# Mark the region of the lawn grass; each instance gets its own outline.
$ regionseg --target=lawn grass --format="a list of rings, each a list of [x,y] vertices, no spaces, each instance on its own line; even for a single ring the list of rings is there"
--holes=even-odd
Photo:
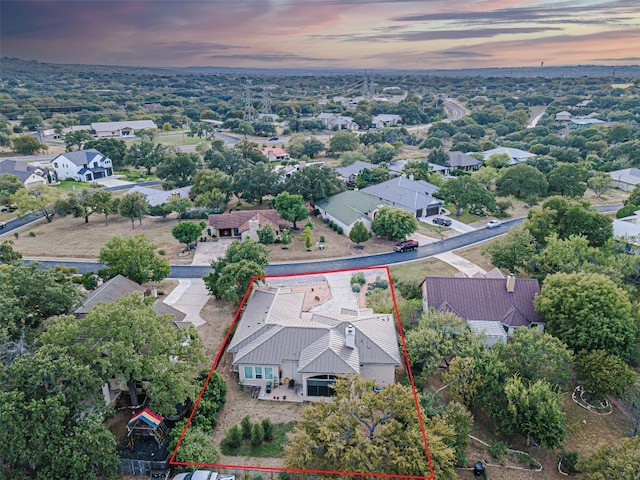
[[[393,278],[400,282],[407,283],[421,282],[427,276],[453,276],[459,271],[452,266],[435,258],[424,259],[390,266],[390,272]]]
[[[274,424],[274,433],[272,441],[266,441],[260,445],[253,445],[249,439],[243,439],[243,444],[239,447],[234,449],[227,446],[223,443],[221,446],[221,451],[224,455],[235,456],[243,456],[267,458],[274,458],[283,457],[284,453],[284,446],[287,441],[286,436],[294,427],[297,422],[282,423]]]
[[[460,216],[455,216],[456,209],[454,205],[450,204],[444,204],[443,208],[451,212],[449,217],[465,224],[471,224],[479,221],[486,217],[483,217],[478,215],[474,215],[467,212],[463,209]]]
[[[484,242],[477,244],[458,250],[453,251],[453,253],[465,259],[474,263],[479,266],[486,271],[489,271],[496,267],[492,264],[491,264],[489,255],[483,255],[482,251],[491,241]]]
[[[67,180],[61,180],[55,188],[69,192],[81,191],[83,189],[88,189],[95,188],[95,184],[89,182],[66,179]]]

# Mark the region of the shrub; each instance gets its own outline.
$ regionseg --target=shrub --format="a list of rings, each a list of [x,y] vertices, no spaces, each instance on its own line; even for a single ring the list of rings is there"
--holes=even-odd
[[[165,255],[166,253],[165,249],[160,249],[159,251],[158,249],[158,254],[161,255]]]
[[[334,223],[332,226],[332,229],[335,231],[337,231],[339,227],[338,225]]]
[[[321,243],[325,243],[325,241],[326,241],[324,236],[320,236],[320,241]]]
[[[222,443],[230,448],[237,448],[241,445],[243,436],[241,429],[236,425],[234,425],[225,432],[225,436]]]
[[[503,441],[498,441],[492,443],[489,448],[489,453],[493,458],[497,460],[501,460],[505,456],[507,452],[507,446]]]
[[[339,226],[337,228],[337,233],[341,235],[343,234],[343,228]]]
[[[19,237],[19,232],[14,232],[14,234],[13,234],[16,239]]]
[[[309,227],[312,231],[314,227],[314,225],[313,221],[309,219],[305,224],[304,227],[305,228]]]
[[[357,293],[361,291],[361,287],[359,283],[352,283],[351,287],[352,291],[353,292]]]
[[[363,286],[366,282],[365,275],[361,272],[359,272],[357,273],[351,277],[351,279],[350,283],[357,283]]]
[[[33,231],[29,231],[28,236],[31,237],[35,237],[36,235],[37,234]]]
[[[249,415],[247,415],[241,420],[241,424],[242,434],[243,438],[251,438],[252,432],[252,423]]]
[[[91,290],[95,289],[98,285],[97,276],[92,272],[86,272],[81,275],[81,282],[84,288],[90,291]]]
[[[268,418],[264,418],[261,423],[264,433],[264,439],[270,442],[273,438],[274,430],[274,425],[272,421]]]
[[[333,228],[335,224],[333,224],[335,223],[331,220],[328,221],[328,226],[331,228]]]
[[[568,452],[564,452],[560,454],[561,470],[564,472],[572,475],[578,473],[576,466],[578,461],[579,454],[575,451],[570,451]]]
[[[263,427],[261,423],[257,422],[252,425],[251,430],[251,443],[254,445],[260,445],[265,440],[265,435]]]

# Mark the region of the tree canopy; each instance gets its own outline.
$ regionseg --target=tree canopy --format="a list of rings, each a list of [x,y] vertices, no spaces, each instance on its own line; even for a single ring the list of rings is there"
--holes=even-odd
[[[470,176],[460,176],[449,180],[432,195],[434,196],[454,205],[456,209],[455,215],[459,217],[463,209],[467,209],[470,213],[477,214],[485,213],[495,209],[495,199],[492,193],[487,190],[478,180]]]
[[[308,217],[308,211],[304,204],[304,200],[302,195],[291,195],[288,191],[284,191],[278,194],[274,200],[274,207],[278,212],[282,218],[291,222],[292,222],[294,230],[297,228],[296,223]]]
[[[292,194],[301,194],[306,201],[313,202],[332,196],[346,189],[346,185],[340,178],[338,173],[334,170],[327,166],[310,165],[292,174],[285,184],[284,189]]]
[[[377,236],[384,237],[391,239],[403,239],[418,229],[418,223],[415,217],[411,214],[402,210],[388,206],[383,206],[376,214],[371,224],[371,229]]]
[[[162,281],[170,272],[170,265],[168,260],[160,258],[155,254],[156,245],[152,244],[144,234],[140,234],[124,238],[117,235],[113,237],[101,248],[98,261],[106,265],[105,273],[108,279],[120,274],[140,284],[150,281]]]

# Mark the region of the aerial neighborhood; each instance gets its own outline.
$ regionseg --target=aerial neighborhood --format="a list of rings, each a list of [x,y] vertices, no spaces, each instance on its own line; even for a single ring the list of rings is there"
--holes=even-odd
[[[283,479],[328,477],[459,478],[636,478],[640,463],[640,79],[637,70],[557,69],[499,73],[420,74],[379,71],[301,74],[61,65],[3,57],[0,90],[0,478],[48,478]]]

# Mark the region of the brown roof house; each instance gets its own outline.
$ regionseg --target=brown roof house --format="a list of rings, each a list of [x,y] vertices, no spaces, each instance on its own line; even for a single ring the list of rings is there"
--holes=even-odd
[[[209,234],[221,237],[240,237],[244,239],[248,237],[258,240],[256,231],[258,227],[265,224],[269,224],[278,233],[282,219],[276,210],[272,209],[269,210],[252,210],[236,211],[220,214],[210,214],[208,224]]]
[[[470,329],[476,333],[484,333],[486,338],[485,342],[489,347],[499,341],[506,341],[507,336],[516,328],[522,327],[544,329],[544,320],[534,308],[533,302],[536,295],[541,292],[537,279],[517,279],[513,274],[505,278],[486,278],[426,277],[421,286],[424,310],[433,309],[439,312],[447,311],[455,313],[469,324]]]
[[[238,372],[240,384],[263,388],[268,392],[273,389],[272,398],[284,396],[283,400],[320,400],[333,394],[331,386],[339,375],[354,374],[374,381],[382,387],[395,382],[395,368],[401,365],[401,361],[393,316],[389,314],[375,314],[372,309],[354,309],[342,308],[338,311],[303,312],[305,293],[285,287],[264,287],[255,287],[227,350],[233,355],[233,370]]]

